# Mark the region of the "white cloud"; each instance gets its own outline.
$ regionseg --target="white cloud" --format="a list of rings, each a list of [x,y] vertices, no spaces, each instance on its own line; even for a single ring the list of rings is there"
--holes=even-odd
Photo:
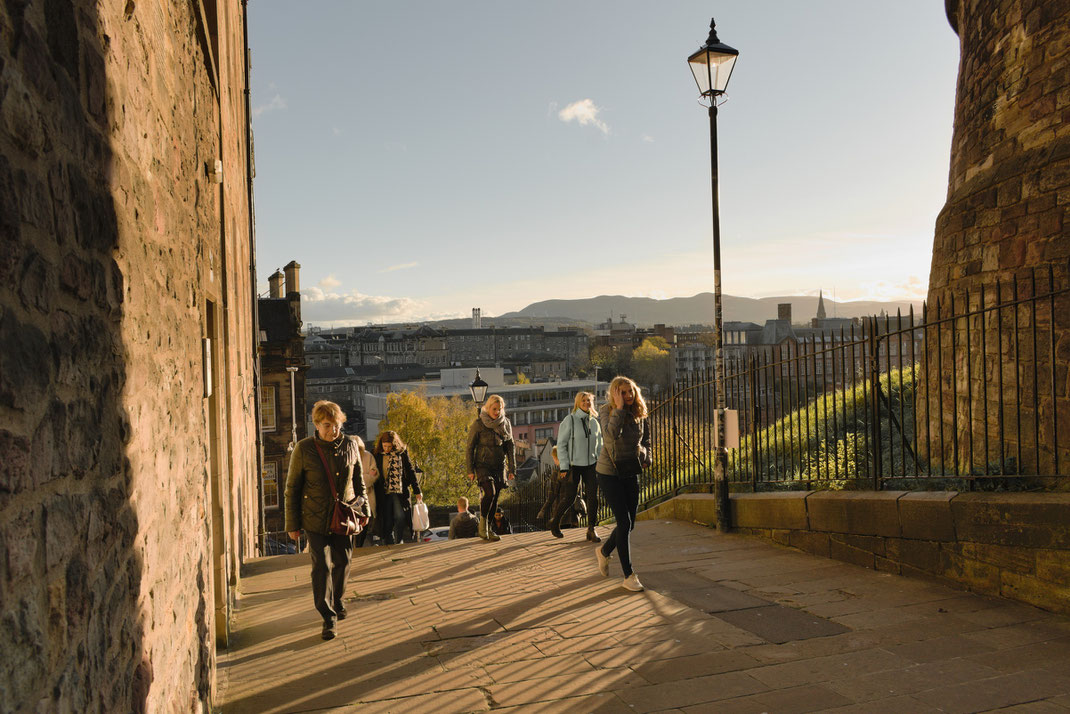
[[[419,266],[419,262],[408,262],[410,263],[399,264],[387,267],[380,270],[379,273],[386,273],[413,268]]]
[[[648,143],[654,143],[654,138],[649,135],[645,134],[643,134],[641,138],[643,142]]]
[[[334,274],[330,274],[317,283],[319,287],[326,291],[336,288],[341,285],[341,281],[336,278]]]
[[[328,292],[318,287],[304,289],[302,296],[302,316],[305,321],[314,323],[361,324],[371,321],[406,321],[416,319],[429,310],[427,304],[421,301],[408,298],[366,295],[356,291],[345,294]]]
[[[262,114],[277,110],[283,110],[287,108],[287,103],[277,92],[268,103],[254,108],[252,113],[254,117],[258,117]]]
[[[601,110],[589,97],[569,104],[558,112],[559,119],[564,122],[576,121],[582,126],[594,126],[607,135],[609,134],[609,126],[597,116]]]

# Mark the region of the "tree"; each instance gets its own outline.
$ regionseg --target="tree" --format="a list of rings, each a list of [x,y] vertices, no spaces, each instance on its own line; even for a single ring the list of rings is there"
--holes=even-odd
[[[648,343],[658,348],[659,349],[668,351],[670,347],[669,343],[662,337],[656,335],[645,339],[643,344]]]
[[[469,426],[474,418],[472,404],[457,397],[428,397],[425,388],[413,392],[407,391],[391,393],[387,398],[387,415],[380,425],[380,431],[392,430],[397,432],[410,449],[410,456],[415,458],[424,472],[420,482],[425,501],[433,505],[453,505],[460,495],[476,496],[476,485],[468,480],[465,450]]]
[[[529,378],[522,372],[518,372],[515,384],[530,384],[531,382]]]
[[[633,376],[637,383],[651,387],[663,388],[668,386],[671,374],[669,350],[660,348],[649,338],[632,352],[631,361],[631,368]]]

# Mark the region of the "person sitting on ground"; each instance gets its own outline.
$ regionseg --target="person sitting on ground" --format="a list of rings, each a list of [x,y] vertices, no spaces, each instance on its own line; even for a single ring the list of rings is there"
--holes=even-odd
[[[460,538],[473,538],[477,536],[478,528],[478,524],[477,520],[469,510],[469,502],[467,498],[462,496],[457,499],[457,514],[452,520],[450,524],[448,537],[450,540]]]
[[[508,518],[500,508],[495,513],[491,525],[492,529],[499,535],[512,534],[510,523]]]

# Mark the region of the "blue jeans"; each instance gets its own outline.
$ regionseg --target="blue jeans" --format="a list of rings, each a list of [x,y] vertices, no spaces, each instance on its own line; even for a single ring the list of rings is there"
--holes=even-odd
[[[639,482],[638,475],[628,476],[615,476],[598,473],[598,484],[605,500],[612,510],[616,523],[613,531],[601,547],[602,554],[609,557],[615,548],[618,552],[623,573],[626,578],[632,574],[632,567],[630,557],[630,531],[634,529],[639,497]]]

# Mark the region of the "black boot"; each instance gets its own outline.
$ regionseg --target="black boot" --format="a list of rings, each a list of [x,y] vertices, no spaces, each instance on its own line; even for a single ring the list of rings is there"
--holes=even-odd
[[[600,543],[601,539],[596,533],[593,527],[589,527],[587,531],[586,538],[589,542]]]

